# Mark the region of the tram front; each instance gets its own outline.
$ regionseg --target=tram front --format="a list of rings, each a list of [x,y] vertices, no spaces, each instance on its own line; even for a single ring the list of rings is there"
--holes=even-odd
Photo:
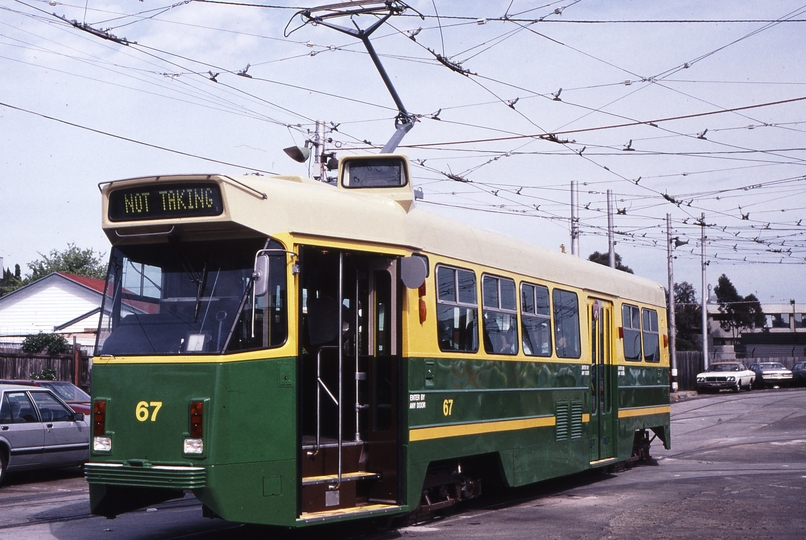
[[[104,186],[104,227],[113,244],[93,367],[93,432],[90,461],[86,467],[92,513],[109,517],[192,492],[205,506],[205,513],[234,521],[254,521],[257,514],[264,523],[292,525],[296,515],[296,376],[294,339],[289,338],[287,286],[293,259],[282,244],[234,220],[227,206],[262,199],[261,194],[220,177],[131,180]],[[261,274],[255,272],[255,259],[264,261]]]

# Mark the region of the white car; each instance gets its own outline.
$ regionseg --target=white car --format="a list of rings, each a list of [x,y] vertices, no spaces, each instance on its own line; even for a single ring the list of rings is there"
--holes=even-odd
[[[698,374],[696,378],[697,390],[704,391],[730,389],[737,392],[744,388],[751,391],[756,375],[754,372],[748,369],[740,362],[717,362],[709,365],[706,371]]]

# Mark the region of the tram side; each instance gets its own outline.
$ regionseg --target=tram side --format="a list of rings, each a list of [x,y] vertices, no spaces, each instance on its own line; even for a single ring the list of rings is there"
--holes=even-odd
[[[420,508],[437,508],[476,496],[492,481],[515,486],[625,461],[646,452],[653,435],[669,446],[668,351],[662,289],[656,284],[423,213],[414,204],[406,159],[400,156],[343,158],[336,188],[295,177],[159,177],[124,181],[104,187],[104,229],[114,245],[93,376],[93,445],[87,471],[93,512],[108,517],[192,491],[203,504],[205,515],[235,521],[297,527],[342,520],[406,514]]]
[[[664,330],[666,322],[660,287],[626,284],[618,288],[634,294],[626,298],[599,289],[589,277],[572,277],[574,264],[569,264],[563,282],[442,257],[432,257],[432,274],[424,291],[408,292],[410,306],[425,300],[426,315],[409,313],[407,329],[408,431],[409,501],[421,495],[420,505],[436,507],[477,495],[488,482],[517,486],[648,456],[649,442],[657,436],[667,448],[670,443],[668,342]]]

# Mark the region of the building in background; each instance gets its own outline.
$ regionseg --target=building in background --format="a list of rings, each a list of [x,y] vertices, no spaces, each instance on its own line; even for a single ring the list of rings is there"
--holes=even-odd
[[[105,280],[57,272],[48,275],[0,298],[0,343],[20,344],[27,335],[42,333],[54,333],[62,335],[71,343],[75,340],[85,351],[92,353],[98,328]]]
[[[745,328],[735,335],[730,331],[723,330],[718,321],[722,314],[717,303],[707,303],[710,362],[736,359],[745,360],[746,365],[751,359],[777,359],[789,367],[800,359],[806,358],[806,304],[799,304],[794,301],[787,303],[761,303],[765,318],[764,327]]]

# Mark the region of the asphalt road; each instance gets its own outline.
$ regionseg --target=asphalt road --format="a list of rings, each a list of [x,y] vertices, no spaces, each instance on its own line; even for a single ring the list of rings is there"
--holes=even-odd
[[[261,538],[398,539],[432,538],[436,540],[490,538],[591,539],[806,539],[806,389],[772,390],[690,397],[672,404],[672,450],[665,451],[658,441],[652,447],[653,462],[610,474],[586,473],[507,492],[504,497],[487,498],[425,523],[412,526],[382,529],[372,526],[313,529],[301,535],[260,527],[246,526],[201,518],[200,506],[192,497],[109,520],[88,515],[87,489],[79,471],[56,471],[10,475],[0,490],[0,539],[117,540],[219,539],[250,540]]]

